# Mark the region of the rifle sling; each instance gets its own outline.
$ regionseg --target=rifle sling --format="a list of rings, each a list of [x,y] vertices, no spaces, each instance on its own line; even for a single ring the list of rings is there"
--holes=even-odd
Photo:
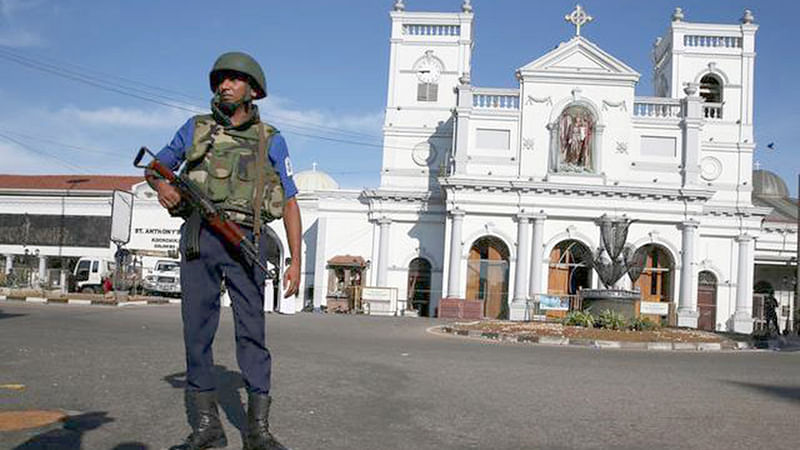
[[[264,182],[265,166],[267,162],[267,146],[268,140],[264,130],[265,126],[261,123],[257,123],[259,138],[258,150],[256,162],[256,171],[257,177],[255,186],[253,223],[254,243],[257,249],[259,248],[261,229],[261,212],[263,205],[265,190]]]

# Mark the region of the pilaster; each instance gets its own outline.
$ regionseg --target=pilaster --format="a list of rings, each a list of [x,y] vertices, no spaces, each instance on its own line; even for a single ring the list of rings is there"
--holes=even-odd
[[[703,100],[698,94],[699,88],[695,83],[690,83],[685,89],[686,96],[682,101],[684,113],[684,117],[681,123],[681,127],[683,132],[682,153],[682,174],[683,178],[682,183],[683,187],[691,186],[695,186],[699,184],[700,167],[699,160],[701,142],[700,135],[703,123],[702,111],[703,109],[702,104]]]
[[[465,212],[457,209],[451,212],[451,233],[450,252],[448,266],[448,297],[453,298],[460,298],[461,292],[461,283],[460,278],[462,247],[462,231]]]
[[[515,276],[514,295],[510,309],[510,320],[525,320],[529,319],[526,315],[528,296],[527,297],[530,253],[530,216],[525,214],[520,214],[516,218],[518,224],[517,231],[517,256],[515,270]]]
[[[750,273],[753,267],[752,261],[751,248],[753,237],[744,233],[736,238],[738,245],[738,258],[736,308],[733,318],[733,331],[738,333],[749,334],[753,332],[752,305],[752,288],[750,284]]]
[[[681,275],[679,295],[679,304],[677,313],[678,317],[678,326],[684,327],[697,328],[698,324],[699,313],[697,309],[696,298],[693,294],[695,285],[694,272],[694,253],[696,232],[700,222],[693,220],[689,220],[681,224],[682,233],[681,270]]]
[[[380,231],[378,260],[377,277],[377,286],[382,287],[387,287],[388,260],[390,236],[389,237],[390,231],[391,219],[384,216],[377,220]]]

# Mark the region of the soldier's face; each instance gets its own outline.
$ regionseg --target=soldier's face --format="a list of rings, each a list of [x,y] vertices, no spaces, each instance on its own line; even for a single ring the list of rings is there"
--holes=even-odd
[[[243,102],[245,98],[246,94],[250,93],[250,99],[255,95],[255,91],[250,86],[246,76],[237,72],[224,72],[220,77],[220,81],[217,87],[217,91],[220,95],[221,100],[226,103],[234,104]]]

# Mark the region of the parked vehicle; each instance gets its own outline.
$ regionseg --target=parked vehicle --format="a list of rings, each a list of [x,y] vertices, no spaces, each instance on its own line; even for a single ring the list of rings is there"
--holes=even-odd
[[[78,261],[74,268],[72,276],[71,291],[77,291],[87,293],[103,293],[103,286],[104,278],[111,276],[116,267],[115,263],[112,259],[100,257],[81,257]]]
[[[146,294],[168,296],[180,296],[181,292],[180,281],[180,273],[179,262],[176,260],[158,260],[150,274],[145,276],[143,280],[142,286]]]

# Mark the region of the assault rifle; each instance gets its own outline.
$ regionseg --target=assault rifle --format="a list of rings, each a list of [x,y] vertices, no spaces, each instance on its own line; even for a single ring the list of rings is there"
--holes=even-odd
[[[267,268],[265,264],[259,260],[257,247],[245,235],[241,228],[235,223],[227,218],[225,212],[219,209],[194,183],[183,174],[177,175],[169,168],[161,163],[153,153],[146,147],[141,147],[133,163],[136,168],[150,169],[162,176],[178,190],[183,201],[187,203],[190,208],[198,213],[206,224],[227,242],[240,250],[248,262],[256,265],[264,271],[268,278],[276,278],[277,273]],[[153,159],[148,165],[142,165],[141,161],[145,154],[149,154]]]

